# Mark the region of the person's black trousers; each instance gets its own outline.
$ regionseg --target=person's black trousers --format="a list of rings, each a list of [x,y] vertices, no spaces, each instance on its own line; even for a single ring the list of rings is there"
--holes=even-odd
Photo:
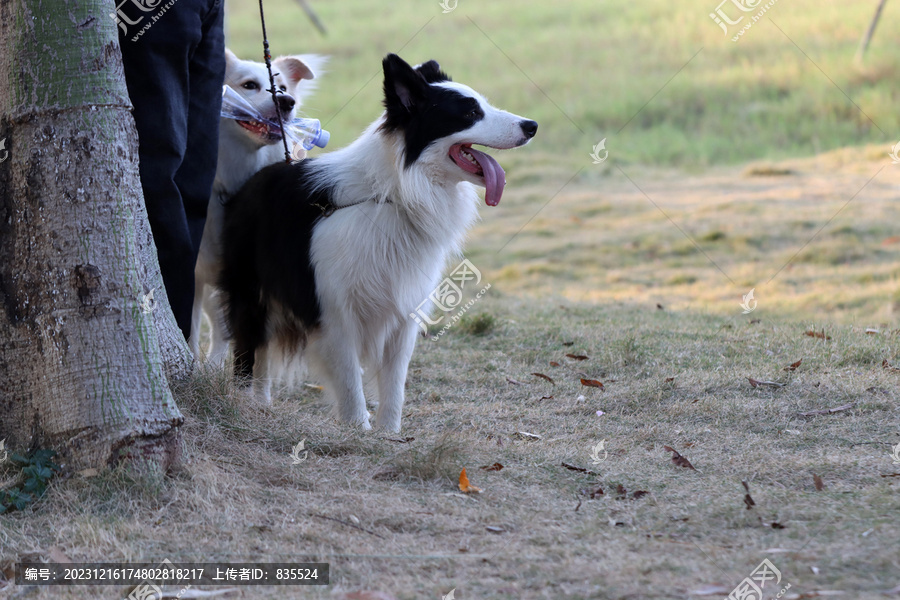
[[[187,339],[190,335],[191,315],[194,292],[194,270],[217,164],[218,132],[225,67],[223,22],[224,0],[161,0],[138,3],[132,0],[116,0],[120,41],[126,81],[139,138],[140,176],[150,224],[156,246],[166,292],[177,322]]]

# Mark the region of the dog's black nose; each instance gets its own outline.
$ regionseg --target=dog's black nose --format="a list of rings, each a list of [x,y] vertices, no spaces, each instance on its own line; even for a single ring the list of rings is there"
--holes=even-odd
[[[520,123],[521,128],[524,134],[528,138],[533,138],[535,135],[538,128],[538,123],[531,120],[527,120]]]
[[[277,97],[278,105],[280,110],[284,115],[292,111],[296,103],[296,102],[291,96],[284,94],[279,94]]]

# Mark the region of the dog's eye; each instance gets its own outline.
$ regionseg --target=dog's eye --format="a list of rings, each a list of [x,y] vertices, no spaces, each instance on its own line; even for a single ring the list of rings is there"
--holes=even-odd
[[[246,89],[247,90],[258,90],[260,87],[258,83],[254,81],[248,81],[242,84],[242,88]]]
[[[466,114],[466,118],[469,119],[473,120],[477,119],[481,117],[483,113],[480,109],[476,108],[471,110]]]
[[[286,91],[287,89],[285,85],[281,85],[280,88],[281,91]]]

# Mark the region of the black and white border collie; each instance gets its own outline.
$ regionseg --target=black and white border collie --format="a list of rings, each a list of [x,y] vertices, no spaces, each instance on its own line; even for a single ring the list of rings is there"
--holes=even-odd
[[[228,324],[233,337],[236,377],[254,377],[254,395],[269,404],[273,368],[301,353],[314,373],[319,375],[339,420],[370,429],[363,387],[377,398],[376,427],[399,432],[405,382],[418,328],[410,315],[435,287],[450,256],[460,252],[464,235],[477,218],[478,197],[474,186],[484,186],[486,204],[497,205],[505,185],[504,171],[493,158],[471,146],[475,144],[502,150],[524,145],[536,134],[538,123],[491,106],[485,98],[469,87],[451,81],[434,60],[413,68],[393,53],[383,60],[385,113],[346,148],[298,163],[273,165],[258,172],[226,206],[223,269],[219,284],[225,295]]]

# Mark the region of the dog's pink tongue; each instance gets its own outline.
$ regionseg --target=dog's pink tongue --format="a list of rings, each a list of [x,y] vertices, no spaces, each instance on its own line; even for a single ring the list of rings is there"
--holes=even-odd
[[[485,182],[485,201],[488,206],[497,206],[500,201],[506,181],[505,180],[505,173],[501,166],[489,155],[469,147],[465,150],[472,155],[482,169]]]

